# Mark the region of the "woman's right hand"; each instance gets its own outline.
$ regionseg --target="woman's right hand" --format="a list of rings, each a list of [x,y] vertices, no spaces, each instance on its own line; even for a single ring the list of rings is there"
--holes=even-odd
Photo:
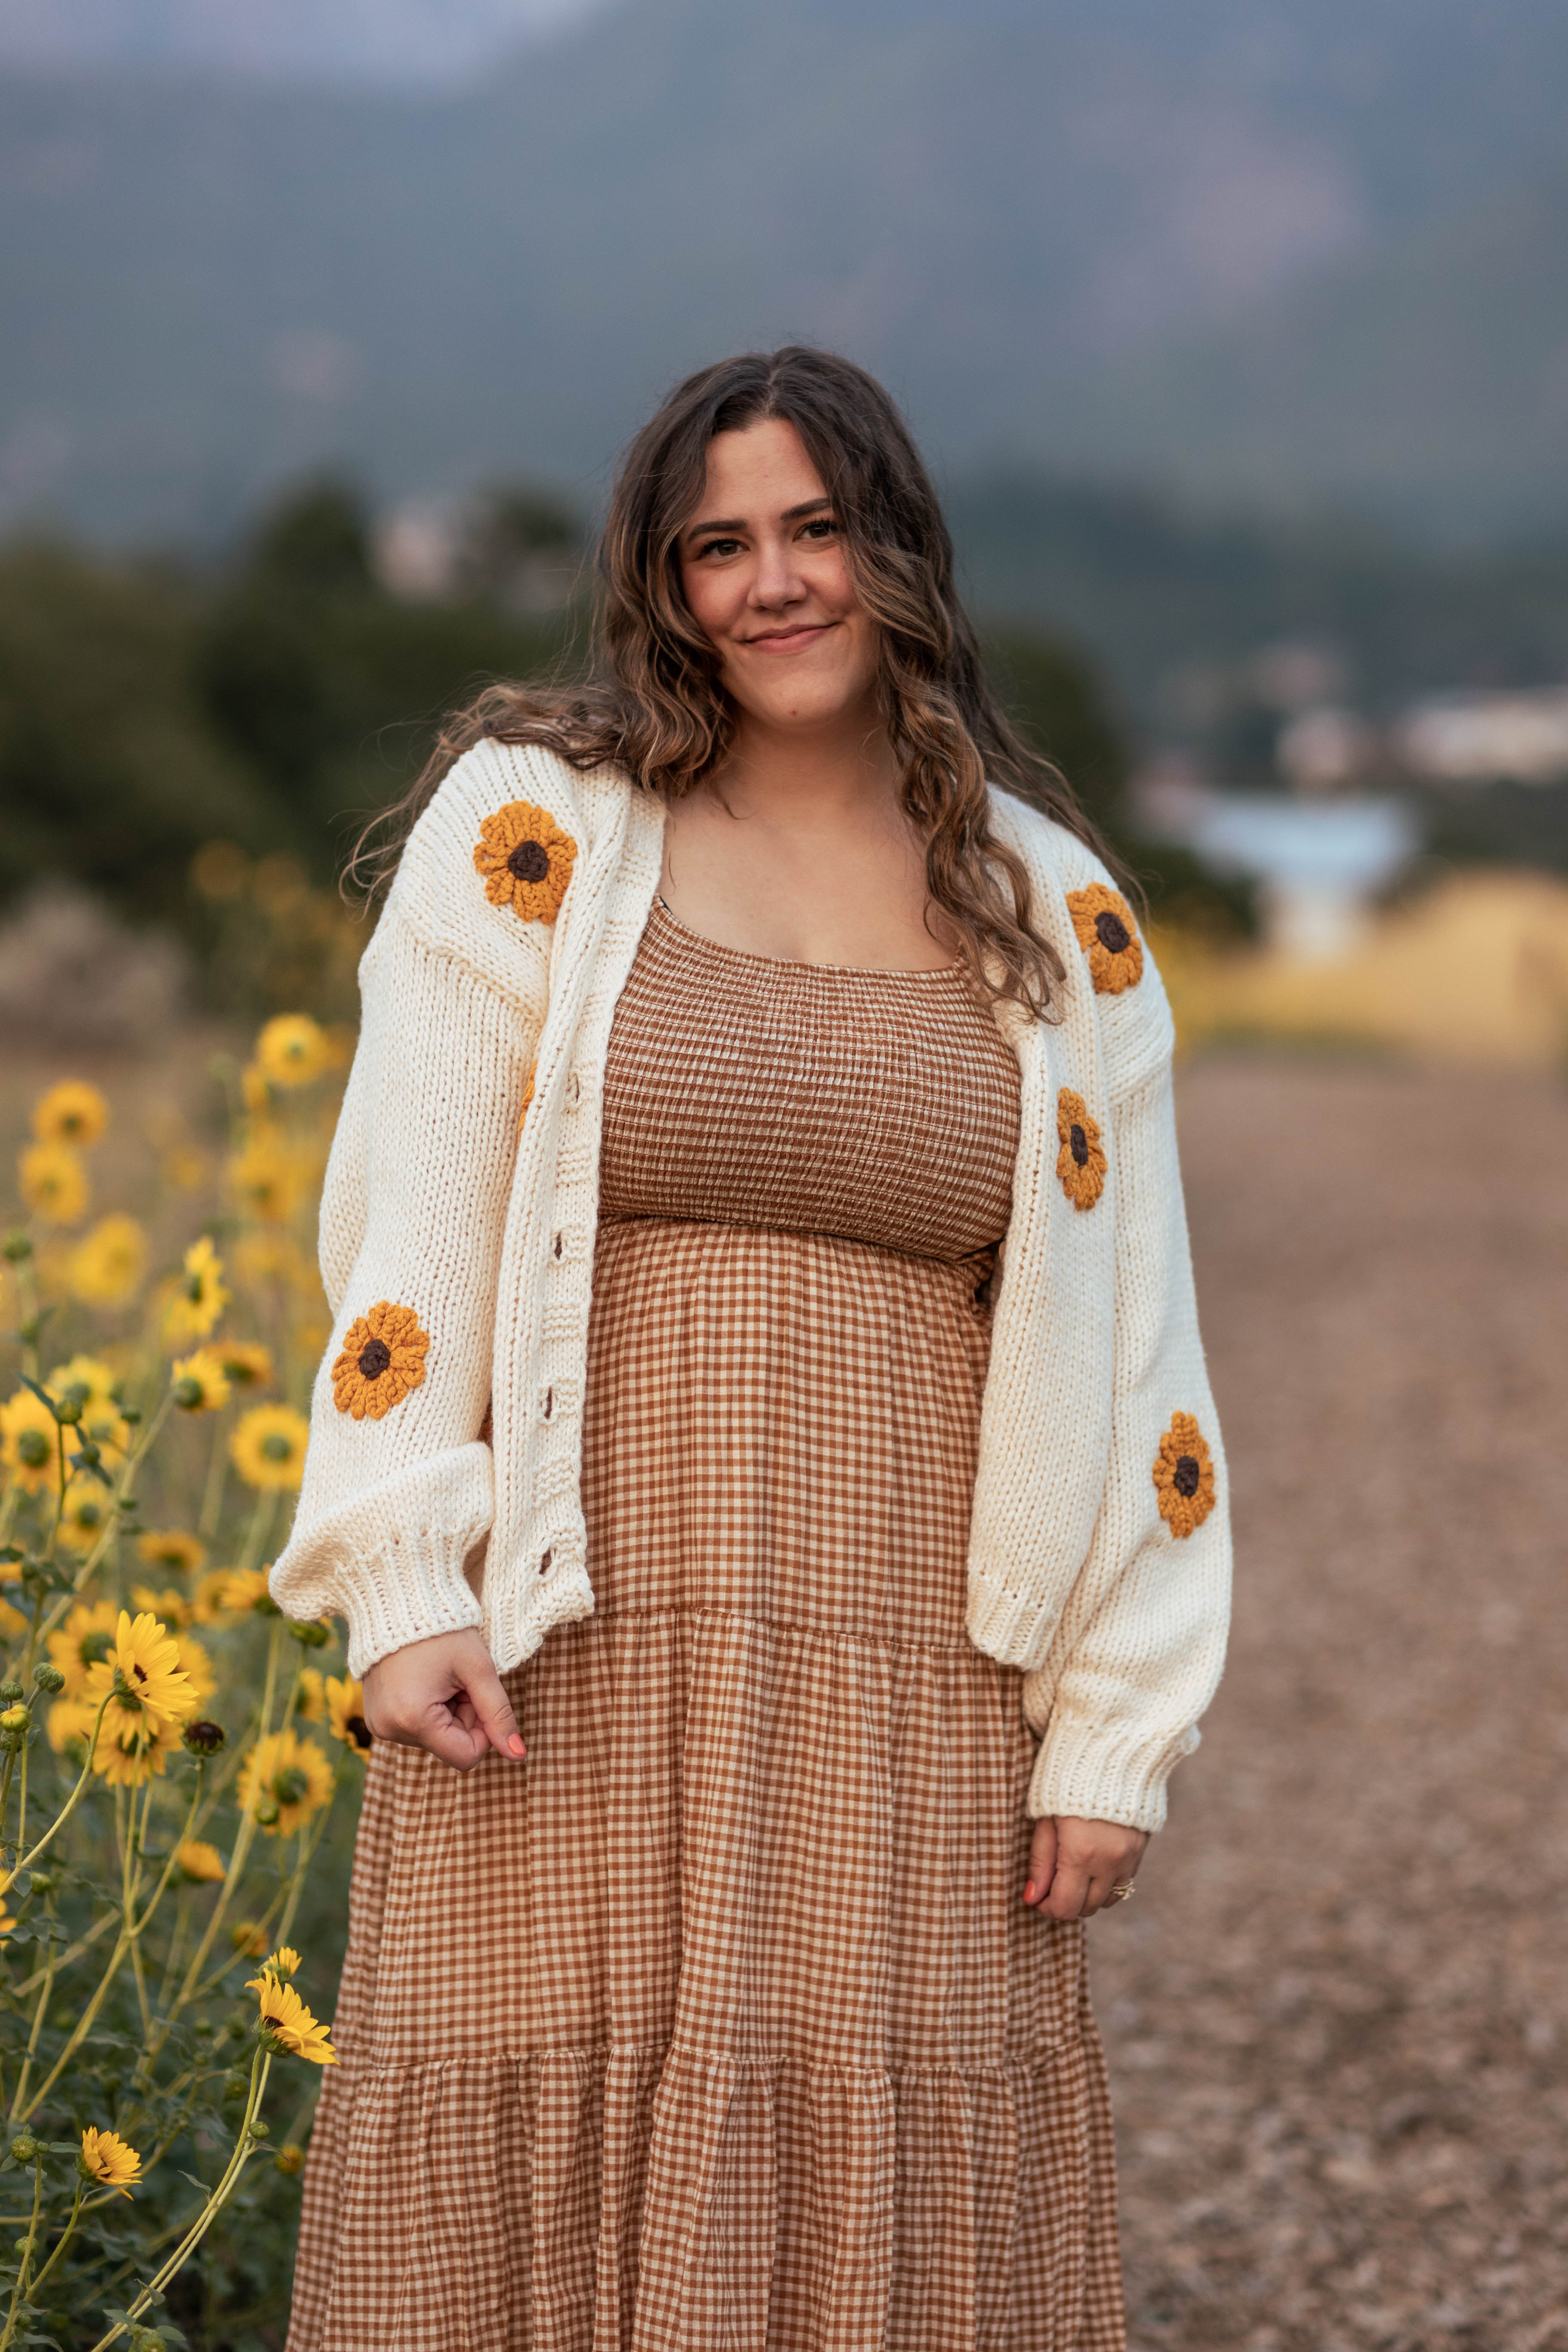
[[[408,1645],[378,1661],[366,1671],[363,1683],[365,1720],[375,1738],[425,1748],[458,1770],[469,1771],[489,1750],[516,1760],[526,1753],[513,1712],[484,1640],[472,1629],[436,1636]]]

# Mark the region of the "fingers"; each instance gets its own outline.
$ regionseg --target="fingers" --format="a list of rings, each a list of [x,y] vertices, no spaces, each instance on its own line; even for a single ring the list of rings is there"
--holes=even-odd
[[[1028,1878],[1023,1897],[1026,1905],[1062,1922],[1092,1916],[1110,1901],[1117,1888],[1131,1884],[1148,1843],[1147,1834],[1116,1823],[1064,1817],[1037,1822],[1032,1841]]]
[[[468,1675],[466,1696],[478,1718],[478,1730],[498,1754],[520,1759],[526,1751],[510,1703],[487,1651],[483,1655],[482,1664]]]
[[[527,1752],[511,1707],[483,1639],[475,1632],[465,1632],[411,1644],[373,1665],[364,1677],[364,1716],[375,1738],[423,1748],[457,1770],[469,1770],[491,1751],[516,1761]]]

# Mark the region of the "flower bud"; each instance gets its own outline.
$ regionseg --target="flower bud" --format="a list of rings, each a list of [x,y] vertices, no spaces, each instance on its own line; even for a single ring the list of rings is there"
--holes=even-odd
[[[249,2137],[254,2141],[262,2141],[270,2137],[270,2127],[266,2119],[258,2116],[252,2119],[248,2127]]]
[[[225,2075],[222,2086],[222,2096],[226,2103],[246,2097],[249,2088],[248,2072],[236,2068]]]
[[[182,1741],[188,1752],[199,1758],[209,1758],[218,1753],[226,1742],[226,1732],[222,1726],[209,1719],[199,1719],[184,1726],[181,1734]]]
[[[255,1819],[260,1827],[268,1828],[276,1825],[280,1818],[280,1807],[273,1798],[263,1796],[256,1803],[253,1810]]]
[[[7,2152],[17,2164],[32,2163],[42,2152],[41,2144],[31,2135],[25,2132],[12,2140]]]
[[[139,1425],[143,1417],[141,1409],[128,1405],[120,1407],[120,1417],[122,1423],[130,1426]]]
[[[311,1649],[325,1646],[332,1638],[331,1630],[318,1619],[305,1622],[289,1621],[289,1631],[303,1648]]]
[[[65,1678],[62,1670],[51,1661],[44,1660],[34,1666],[33,1678],[36,1685],[41,1690],[52,1695],[63,1690]]]
[[[171,1390],[172,1401],[178,1409],[194,1412],[201,1406],[205,1393],[202,1382],[187,1374],[174,1383]]]
[[[297,2175],[302,2170],[305,2161],[305,2150],[297,2144],[289,2142],[284,2145],[278,2150],[274,2160],[278,2170],[288,2176]]]
[[[9,1706],[0,1712],[0,1731],[15,1739],[19,1738],[30,1727],[32,1720],[31,1710],[24,1704],[18,1703]]]
[[[82,1416],[83,1406],[81,1399],[73,1393],[68,1393],[53,1402],[52,1411],[57,1423],[66,1426],[72,1426],[79,1423]]]
[[[27,1234],[18,1231],[15,1231],[8,1234],[3,1245],[3,1254],[6,1261],[13,1264],[20,1264],[31,1258],[34,1253],[34,1244]]]
[[[31,1874],[32,1888],[35,1893],[46,1896],[55,1892],[60,1883],[58,1874],[50,1869],[35,1869]]]
[[[163,2336],[155,2331],[137,2328],[130,2338],[129,2352],[168,2352],[168,2346]]]
[[[9,1678],[0,1684],[0,1702],[11,1704],[21,1699],[24,1696],[23,1685],[14,1679]]]

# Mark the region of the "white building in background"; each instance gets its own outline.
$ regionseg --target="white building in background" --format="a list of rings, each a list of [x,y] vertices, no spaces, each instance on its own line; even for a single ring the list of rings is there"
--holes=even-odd
[[[1434,782],[1479,786],[1499,781],[1545,785],[1568,779],[1568,687],[1443,696],[1417,704],[1407,712],[1394,732],[1394,746],[1400,762],[1410,773]]]

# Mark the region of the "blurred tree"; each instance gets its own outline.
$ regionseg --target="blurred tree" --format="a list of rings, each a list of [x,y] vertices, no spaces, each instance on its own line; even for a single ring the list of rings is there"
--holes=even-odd
[[[570,624],[559,615],[531,621],[474,593],[456,604],[411,604],[395,600],[378,583],[370,564],[368,518],[359,496],[342,484],[317,482],[298,492],[263,520],[237,565],[200,620],[195,666],[206,712],[225,749],[251,771],[279,809],[289,840],[319,878],[331,873],[347,838],[368,814],[395,796],[425,754],[442,714],[490,677],[534,676],[554,666],[567,640]]]
[[[0,900],[48,876],[68,878],[139,915],[174,916],[181,903],[185,866],[198,844],[218,832],[259,847],[273,837],[277,818],[242,759],[213,735],[192,668],[197,601],[187,584],[149,569],[115,567],[53,544],[34,541],[0,551]]]
[[[1218,939],[1249,936],[1257,929],[1255,893],[1246,882],[1216,880],[1188,851],[1141,838],[1131,821],[1126,794],[1131,765],[1127,741],[1089,661],[1058,639],[1026,628],[992,626],[982,639],[987,672],[1006,713],[1035,749],[1057,766],[1156,919],[1195,927]]]

